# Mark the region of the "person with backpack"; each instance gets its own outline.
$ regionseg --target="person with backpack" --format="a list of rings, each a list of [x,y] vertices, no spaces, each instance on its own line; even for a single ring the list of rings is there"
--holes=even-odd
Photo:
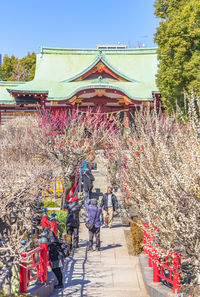
[[[85,162],[83,166],[82,178],[84,193],[85,201],[88,201],[86,200],[91,199],[92,190],[93,186],[93,182],[95,179],[92,173],[91,172],[90,168],[86,167],[86,166]]]
[[[62,268],[64,264],[64,259],[70,255],[70,246],[64,242],[60,240],[59,239],[48,227],[44,228],[48,242],[49,259],[51,268],[57,279],[57,284],[53,287],[56,289],[60,289],[64,287],[63,285],[63,281]]]
[[[68,212],[67,221],[66,219],[67,234],[71,236],[73,243],[73,245],[71,242],[71,248],[77,248],[79,247],[78,242],[79,244],[79,228],[80,224],[79,217],[79,213],[82,206],[78,202],[78,197],[75,197],[75,196],[71,198],[65,203],[64,207]]]
[[[59,289],[64,287],[63,284],[63,277],[61,268],[62,268],[64,263],[64,259],[60,246],[60,244],[57,238],[53,236],[49,238],[48,248],[49,252],[49,259],[52,270],[56,277],[58,282],[57,285],[54,286],[55,289]]]
[[[51,268],[56,277],[58,282],[54,287],[56,289],[60,289],[64,287],[63,284],[63,280],[62,269],[64,262],[64,258],[68,256],[69,256],[70,252],[69,246],[59,241],[58,237],[52,231],[44,230],[47,232],[48,236],[47,235],[48,240],[48,244],[49,258]],[[44,228],[47,229],[48,227]]]
[[[98,207],[98,203],[97,199],[88,199],[85,205],[86,209],[88,213],[88,220],[86,223],[86,227],[88,228],[89,232],[89,242],[88,251],[93,251],[93,243],[94,235],[96,238],[96,251],[100,251],[100,228],[102,224],[102,212],[101,207]]]

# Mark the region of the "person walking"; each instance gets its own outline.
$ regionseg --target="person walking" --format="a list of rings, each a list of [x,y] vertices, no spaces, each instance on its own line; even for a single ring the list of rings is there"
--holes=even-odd
[[[91,199],[91,195],[93,186],[93,182],[95,179],[93,175],[92,174],[90,169],[84,165],[83,170],[82,177],[84,193],[85,201],[88,201],[86,200]]]
[[[48,245],[49,255],[50,265],[56,277],[58,282],[57,285],[54,286],[55,289],[59,289],[64,287],[63,285],[63,281],[62,268],[64,263],[64,259],[63,254],[61,247],[61,244],[58,239],[54,234],[54,233],[50,231],[51,234],[48,240]]]
[[[117,198],[112,192],[112,188],[110,187],[107,188],[107,193],[105,194],[104,195],[101,201],[100,206],[102,209],[104,221],[105,227],[107,227],[111,228],[113,224],[113,220],[114,212],[118,207],[118,202]]]
[[[79,244],[79,228],[80,224],[79,217],[79,213],[82,206],[78,202],[78,197],[75,197],[75,196],[71,198],[65,203],[64,207],[68,212],[67,221],[66,219],[67,234],[71,236],[71,248],[77,248],[79,247],[78,242]],[[73,241],[73,245],[72,243]]]
[[[86,203],[85,204],[86,209],[88,213],[88,222],[93,225],[91,229],[89,229],[89,244],[88,251],[93,251],[93,245],[94,235],[96,239],[96,251],[100,251],[100,228],[102,224],[102,211],[101,207],[98,207],[98,203],[97,199],[88,199]]]

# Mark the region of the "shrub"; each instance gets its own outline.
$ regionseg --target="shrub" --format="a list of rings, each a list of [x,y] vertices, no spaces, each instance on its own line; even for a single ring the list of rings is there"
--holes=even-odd
[[[60,210],[55,212],[56,213],[56,217],[62,228],[66,233],[66,226],[67,212],[63,211],[64,210]]]
[[[51,200],[48,200],[43,202],[44,203],[44,207],[47,207],[45,208],[50,207],[60,207],[60,205],[56,202]]]
[[[136,220],[132,220],[131,223],[131,238],[133,249],[134,254],[136,255],[140,254],[143,250],[143,231],[138,225]]]

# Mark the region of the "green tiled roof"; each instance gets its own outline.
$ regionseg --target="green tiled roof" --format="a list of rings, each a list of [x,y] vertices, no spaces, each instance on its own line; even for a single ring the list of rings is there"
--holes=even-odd
[[[155,77],[157,70],[157,56],[155,48],[123,49],[58,49],[42,47],[40,52],[37,56],[35,77],[33,81],[22,84],[17,83],[13,85],[7,85],[7,89],[14,91],[27,92],[48,92],[48,99],[57,101],[67,99],[76,94],[77,91],[94,88],[99,88],[116,89],[121,91],[132,99],[147,100],[152,99],[152,91],[157,92],[158,90],[155,81]],[[105,79],[100,80],[96,79],[88,79],[81,81],[71,82],[76,78],[80,76],[89,70],[101,60],[113,71],[126,79],[128,81],[121,81]],[[5,98],[11,98],[8,93]],[[2,97],[0,87],[0,101]]]
[[[0,104],[15,104],[15,100],[10,94],[7,90],[7,88],[11,88],[15,87],[14,88],[18,86],[19,85],[24,84],[24,82],[7,81],[0,81]]]
[[[59,83],[55,85],[55,87],[50,89],[49,95],[49,99],[62,100],[68,99],[75,95],[78,91],[80,91],[88,89],[99,89],[97,88],[104,89],[112,89],[121,91],[126,95],[132,99],[135,100],[143,100],[152,99],[152,89],[147,86],[146,86],[142,83],[134,83],[115,81],[109,82],[105,80],[98,81],[98,80],[86,80],[79,82],[63,83]]]
[[[101,61],[109,68],[114,72],[128,81],[134,81],[133,79],[128,77],[116,69],[110,64],[107,61],[105,57],[105,55],[103,55],[100,51],[99,54],[95,59],[89,66],[79,73],[65,81],[69,82],[76,79],[77,78],[81,76],[85,73],[86,73],[91,69],[100,61]]]

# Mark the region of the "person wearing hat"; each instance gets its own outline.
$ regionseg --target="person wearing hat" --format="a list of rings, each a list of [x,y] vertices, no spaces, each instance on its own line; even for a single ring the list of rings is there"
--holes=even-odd
[[[84,172],[87,168],[87,162],[88,161],[84,160],[82,165],[83,169]]]
[[[105,226],[111,228],[113,223],[113,220],[114,212],[118,207],[118,202],[117,198],[112,192],[112,188],[110,187],[107,188],[107,192],[103,197],[100,205],[102,208],[103,215]]]
[[[102,214],[101,216],[102,211],[101,207],[98,207],[98,203],[97,199],[88,199],[85,205],[86,209],[88,213],[88,221],[91,223],[93,223],[93,228],[90,230],[89,228],[89,244],[88,251],[93,251],[93,243],[94,235],[96,238],[96,251],[100,251],[100,228],[102,224]]]
[[[89,199],[87,198],[91,199],[91,195],[93,186],[93,182],[95,179],[92,173],[91,172],[90,168],[87,166],[87,162],[85,161],[83,162],[83,166],[82,179],[84,192],[85,200],[86,201]]]
[[[71,248],[78,248],[79,238],[79,224],[80,226],[79,216],[80,210],[82,206],[78,202],[78,198],[79,197],[73,196],[65,203],[64,207],[68,212],[68,214],[66,222],[67,230],[67,234],[71,236],[71,239],[73,236],[73,244],[71,244]]]
[[[63,284],[63,277],[61,269],[63,266],[64,261],[63,254],[61,249],[61,245],[58,238],[57,237],[52,231],[49,231],[48,237],[48,245],[49,255],[50,265],[57,279],[58,283],[58,284],[54,286],[55,289],[59,289],[64,287]]]

